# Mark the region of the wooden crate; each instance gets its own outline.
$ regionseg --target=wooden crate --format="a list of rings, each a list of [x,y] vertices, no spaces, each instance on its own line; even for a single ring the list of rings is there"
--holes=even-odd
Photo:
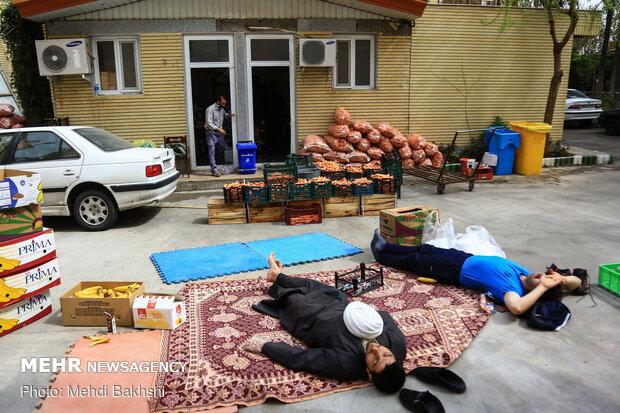
[[[225,203],[223,198],[213,198],[208,201],[208,224],[214,225],[221,224],[230,224],[247,223],[245,203]]]
[[[373,195],[366,195],[361,197],[361,207],[362,215],[367,216],[374,216],[379,215],[381,210],[386,209],[392,209],[396,207],[396,194],[375,194]]]
[[[274,202],[272,203],[248,203],[248,223],[274,222],[284,222],[284,212],[283,203],[279,202]]]
[[[320,199],[305,200],[301,201],[289,201],[288,200],[287,205],[297,207],[311,207],[313,203],[314,204],[318,204],[321,206],[322,212],[322,217],[325,218],[325,208],[323,200],[323,199],[318,198]]]
[[[346,197],[333,197],[324,199],[325,205],[325,217],[329,218],[332,217],[359,216],[360,214],[360,200],[358,196],[350,196]]]

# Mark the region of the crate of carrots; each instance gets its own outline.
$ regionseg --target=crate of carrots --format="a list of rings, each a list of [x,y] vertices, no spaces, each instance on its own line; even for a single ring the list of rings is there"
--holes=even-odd
[[[371,177],[374,184],[375,193],[380,194],[391,194],[396,192],[396,182],[393,175],[385,174],[373,174]]]
[[[317,167],[321,170],[321,176],[329,178],[333,181],[341,179],[346,178],[346,171],[344,167],[340,163],[333,161],[323,161],[317,163]]]
[[[298,169],[297,164],[294,163],[290,164],[283,165],[273,164],[266,164],[263,166],[264,180],[266,184],[287,183],[285,184],[292,183],[297,181],[298,175]]]
[[[288,225],[301,225],[315,223],[322,223],[322,208],[320,204],[316,203],[309,206],[305,206],[303,207],[287,205],[284,207],[285,215],[285,223]]]
[[[310,180],[304,179],[298,179],[295,183],[289,184],[289,199],[293,201],[297,201],[308,200],[312,199],[311,184]]]
[[[380,161],[372,161],[368,163],[363,165],[362,167],[364,174],[365,177],[371,177],[372,174],[380,173],[382,168]]]
[[[328,198],[332,196],[332,182],[329,178],[325,177],[316,177],[311,179],[311,195],[313,199],[320,198]]]
[[[359,178],[352,181],[352,191],[353,195],[370,195],[374,194],[374,186],[373,181],[367,178]]]
[[[264,203],[268,202],[268,188],[263,181],[257,181],[255,182],[249,182],[244,185],[244,196],[245,202],[250,203]]]
[[[349,196],[353,195],[353,189],[350,181],[345,178],[339,179],[341,180],[332,181],[332,195],[338,197]]]
[[[357,166],[347,165],[346,170],[346,175],[348,179],[355,179],[365,177],[364,172],[361,166]]]
[[[232,183],[228,183],[223,185],[224,198],[225,203],[229,203],[244,202],[244,183],[240,182],[236,182]]]
[[[283,202],[289,200],[289,183],[283,182],[276,182],[268,184],[268,196],[269,202]]]

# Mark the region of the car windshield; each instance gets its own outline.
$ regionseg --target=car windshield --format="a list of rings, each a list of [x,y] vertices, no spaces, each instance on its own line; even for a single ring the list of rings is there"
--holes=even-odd
[[[101,129],[95,128],[77,128],[79,129],[74,129],[74,131],[102,150],[107,152],[135,148],[135,146],[129,142],[111,133]]]
[[[581,92],[577,90],[568,90],[567,97],[567,98],[571,99],[572,98],[588,98],[588,96]]]

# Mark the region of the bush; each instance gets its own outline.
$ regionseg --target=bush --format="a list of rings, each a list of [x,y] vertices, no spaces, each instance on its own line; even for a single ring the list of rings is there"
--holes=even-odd
[[[470,139],[470,145],[463,147],[457,147],[448,158],[447,163],[453,163],[458,162],[460,158],[470,158],[478,160],[481,160],[484,154],[487,150],[487,146],[484,138],[486,134],[482,133],[478,135],[472,135]],[[506,121],[500,116],[496,116],[488,127],[500,126],[506,128],[508,125]],[[440,148],[445,157],[445,154],[448,146]]]

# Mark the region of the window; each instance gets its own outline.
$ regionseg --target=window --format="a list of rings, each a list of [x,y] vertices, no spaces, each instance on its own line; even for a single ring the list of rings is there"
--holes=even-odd
[[[373,36],[348,36],[336,38],[336,54],[337,60],[334,72],[334,88],[340,88],[363,89],[371,89],[375,87],[375,40]]]
[[[99,86],[99,92],[103,94],[115,94],[137,92],[141,92],[140,72],[138,54],[138,40],[135,38],[95,38],[93,41],[94,46],[95,64],[95,74],[96,82]]]
[[[63,159],[72,159],[79,158],[79,154],[65,142],[52,132],[28,132],[21,134],[15,152],[14,159],[14,163],[32,162]]]
[[[96,128],[80,128],[73,131],[80,135],[103,151],[109,152],[127,149],[136,148],[133,144],[107,131]]]

